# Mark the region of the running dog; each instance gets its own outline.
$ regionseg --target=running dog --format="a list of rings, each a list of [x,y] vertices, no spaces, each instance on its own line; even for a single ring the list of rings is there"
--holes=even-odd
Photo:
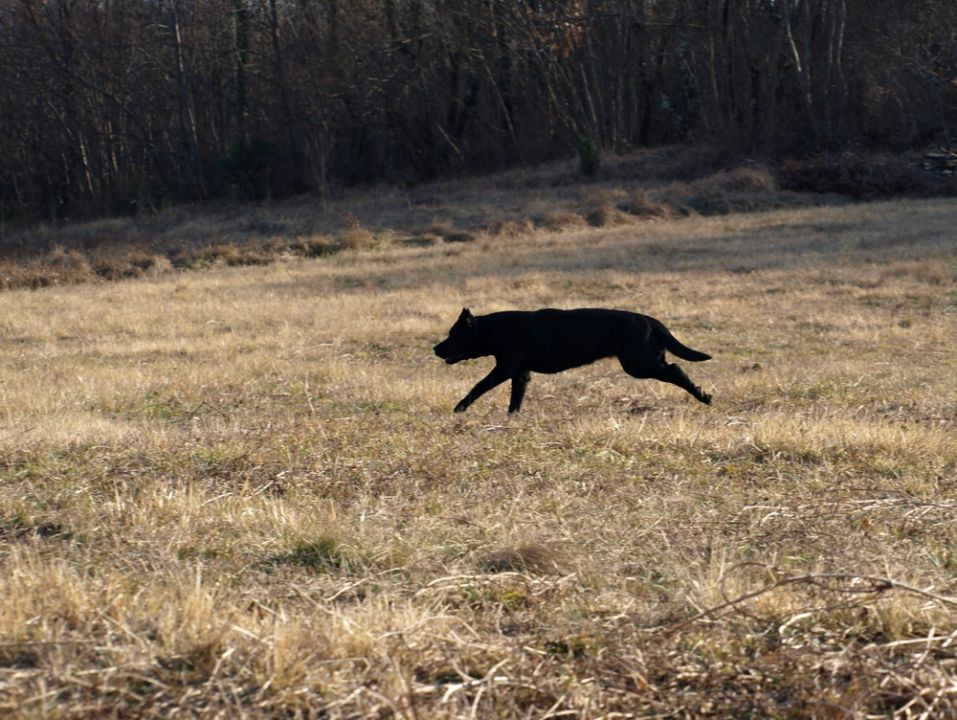
[[[710,404],[712,397],[692,382],[681,368],[665,360],[665,350],[683,359],[695,362],[709,360],[709,355],[689,348],[678,341],[661,322],[651,317],[623,310],[598,309],[507,311],[475,317],[466,307],[451,328],[448,337],[434,347],[434,353],[448,364],[490,355],[495,357],[496,365],[454,408],[454,412],[463,412],[482,395],[507,380],[511,380],[509,414],[520,411],[531,372],[555,373],[588,364],[603,358],[616,356],[626,373],[636,378],[652,378],[681,387],[702,403]]]

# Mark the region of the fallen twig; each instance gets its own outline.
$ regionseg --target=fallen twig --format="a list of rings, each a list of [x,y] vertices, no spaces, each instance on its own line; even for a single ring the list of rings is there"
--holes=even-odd
[[[863,594],[867,593],[878,594],[893,590],[899,590],[921,596],[957,608],[957,597],[944,595],[909,585],[887,577],[846,573],[812,573],[780,578],[759,589],[745,593],[702,611],[691,617],[674,623],[653,628],[674,630],[713,616],[720,611],[728,609],[737,609],[743,603],[785,586],[804,584],[817,586],[833,592]],[[870,585],[850,587],[833,587],[829,582],[845,583],[850,582],[868,583]],[[759,565],[753,562],[734,566],[731,571],[749,565]],[[774,568],[763,566],[773,575]],[[729,571],[721,577],[722,583]]]

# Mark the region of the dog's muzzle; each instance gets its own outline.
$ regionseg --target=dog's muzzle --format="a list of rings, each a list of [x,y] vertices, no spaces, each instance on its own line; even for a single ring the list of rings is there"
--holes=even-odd
[[[454,364],[464,359],[464,356],[451,355],[447,353],[446,349],[442,347],[442,342],[434,347],[434,353],[440,358],[450,365]]]

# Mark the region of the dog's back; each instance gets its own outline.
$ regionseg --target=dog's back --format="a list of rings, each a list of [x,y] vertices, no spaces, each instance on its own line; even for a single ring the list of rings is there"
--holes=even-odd
[[[496,313],[483,317],[482,321],[488,321],[489,335],[494,346],[493,354],[499,362],[519,361],[530,371],[542,373],[554,373],[587,364],[603,358],[616,356],[626,344],[641,340],[650,333],[650,324],[645,316],[618,310],[584,308],[573,310],[545,309],[527,312],[510,312]]]

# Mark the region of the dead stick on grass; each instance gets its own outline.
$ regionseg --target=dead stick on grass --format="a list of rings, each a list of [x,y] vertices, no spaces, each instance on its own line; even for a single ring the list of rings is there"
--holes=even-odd
[[[33,431],[37,428],[34,426],[7,435],[0,438],[0,442],[4,442],[8,440],[14,439]]]
[[[89,640],[71,639],[73,640],[30,640],[6,642],[0,643],[0,649],[4,650],[9,649],[15,649],[33,647],[58,646],[79,645],[93,645],[97,641]]]
[[[407,569],[405,565],[381,571],[346,585],[330,596],[324,598],[324,602],[330,603],[336,600],[344,594],[359,587],[364,584],[385,575],[403,572]]]
[[[686,626],[726,609],[737,609],[740,604],[785,586],[803,584],[815,585],[834,592],[845,593],[881,593],[894,589],[916,594],[957,608],[957,597],[943,595],[902,583],[887,577],[846,573],[819,573],[785,577],[757,590],[746,593],[705,610],[690,618],[674,623],[653,628],[673,630]],[[842,582],[863,582],[870,583],[870,587],[833,587],[826,584],[831,581]],[[737,565],[732,570],[754,564]],[[773,572],[773,568],[763,567]]]

